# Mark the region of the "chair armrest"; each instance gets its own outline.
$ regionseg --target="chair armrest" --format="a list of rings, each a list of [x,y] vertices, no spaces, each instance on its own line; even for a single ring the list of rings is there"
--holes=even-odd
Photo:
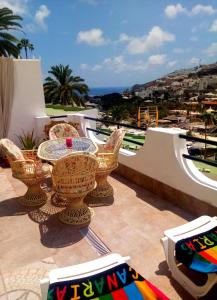
[[[35,163],[40,165],[41,163],[42,165],[42,160],[38,157],[37,152],[37,150],[22,150],[22,153],[26,161],[27,160],[33,160]]]
[[[14,178],[15,177],[20,178],[24,178],[35,177],[36,175],[36,165],[34,161],[32,160],[19,160],[11,162],[11,166]]]

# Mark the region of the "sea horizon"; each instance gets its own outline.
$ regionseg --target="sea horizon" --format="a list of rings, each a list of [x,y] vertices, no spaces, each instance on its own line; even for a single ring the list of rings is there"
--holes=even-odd
[[[91,87],[90,86],[88,95],[93,97],[94,96],[100,96],[112,93],[121,93],[130,87],[126,86],[123,86],[125,87],[121,86],[120,87],[114,86],[116,87]]]

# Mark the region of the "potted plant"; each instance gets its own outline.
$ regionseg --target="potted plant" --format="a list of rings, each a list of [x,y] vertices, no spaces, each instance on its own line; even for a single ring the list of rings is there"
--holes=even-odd
[[[25,134],[24,130],[22,134],[17,136],[22,147],[23,151],[22,151],[25,158],[27,159],[31,159],[35,161],[39,160],[39,158],[37,156],[37,149],[40,143],[40,138],[39,138],[34,135],[34,129],[30,132],[26,132]]]

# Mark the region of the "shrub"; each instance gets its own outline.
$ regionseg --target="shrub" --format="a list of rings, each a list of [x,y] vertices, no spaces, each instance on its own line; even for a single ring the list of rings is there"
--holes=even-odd
[[[40,142],[40,140],[39,138],[34,136],[34,130],[33,128],[32,132],[29,132],[25,133],[24,130],[22,135],[17,136],[20,142],[25,150],[29,150],[36,149],[38,146]]]

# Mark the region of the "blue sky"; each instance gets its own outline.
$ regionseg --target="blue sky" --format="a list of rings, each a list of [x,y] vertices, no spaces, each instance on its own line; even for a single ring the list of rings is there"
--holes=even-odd
[[[200,63],[211,63],[217,61],[217,0],[198,1],[190,0],[177,1],[157,0],[21,0],[0,0],[0,7],[7,6],[11,8],[18,14],[22,15],[24,29],[26,36],[34,45],[35,49],[34,54],[36,58],[41,57],[43,76],[47,76],[47,72],[52,65],[61,64],[69,64],[75,74],[83,77],[90,87],[123,86],[131,86],[137,83],[144,83],[180,68],[194,67]]]

